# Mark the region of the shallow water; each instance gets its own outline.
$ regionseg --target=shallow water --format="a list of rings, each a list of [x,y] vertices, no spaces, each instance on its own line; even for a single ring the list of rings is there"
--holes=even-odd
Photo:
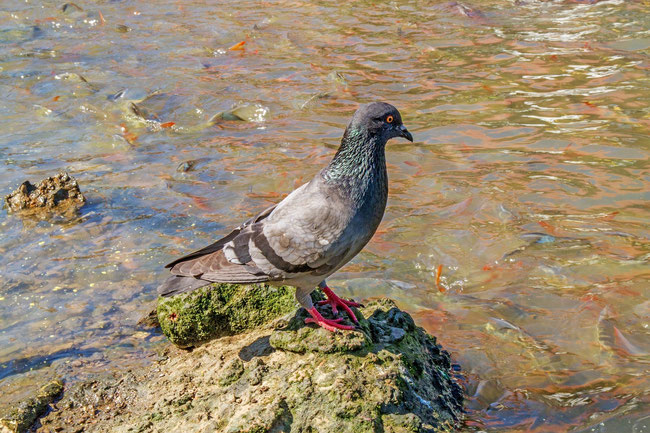
[[[12,386],[42,375],[63,374],[69,378],[144,364],[166,340],[136,324],[151,308],[157,284],[166,276],[162,266],[173,257],[202,246],[310,178],[332,156],[349,117],[360,103],[381,99],[397,105],[416,143],[393,140],[387,148],[391,189],[387,214],[371,245],[330,281],[344,295],[357,297],[392,296],[454,354],[469,394],[466,431],[649,432],[650,348],[649,249],[650,4],[646,1],[578,1],[368,2],[258,2],[126,1],[79,2],[62,10],[61,2],[8,0],[0,5],[0,186],[6,195],[25,179],[36,181],[64,168],[77,178],[89,201],[75,220],[41,221],[0,212],[0,404],[19,396]],[[240,104],[257,104],[247,121],[220,120],[213,127],[205,124],[216,113]],[[197,161],[191,171],[177,171],[179,163]],[[244,51],[227,50],[245,40]],[[135,101],[143,118],[129,107]]]

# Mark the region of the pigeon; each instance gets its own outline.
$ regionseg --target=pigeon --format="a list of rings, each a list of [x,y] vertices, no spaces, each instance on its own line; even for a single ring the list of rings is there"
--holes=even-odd
[[[350,307],[359,307],[358,303],[340,298],[327,286],[326,279],[357,255],[373,236],[383,216],[387,202],[388,186],[385,156],[385,145],[391,138],[402,137],[412,142],[413,138],[402,122],[401,113],[393,106],[381,101],[360,106],[354,114],[344,133],[340,146],[330,163],[310,181],[295,190],[279,203],[264,210],[212,244],[169,263],[165,268],[170,268],[172,275],[158,287],[159,295],[165,297],[191,291],[215,282],[248,284],[266,282],[273,285],[290,285],[296,288],[296,300],[310,315],[306,322],[316,324],[330,331],[355,329],[342,323],[343,318],[325,319],[314,306],[310,295],[318,286],[328,298],[319,305],[330,304],[334,315],[338,315],[338,308],[343,309],[355,323],[359,322]]]

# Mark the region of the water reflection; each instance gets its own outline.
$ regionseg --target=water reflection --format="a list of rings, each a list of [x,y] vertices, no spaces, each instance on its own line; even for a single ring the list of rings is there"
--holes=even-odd
[[[163,339],[136,324],[154,302],[154,288],[168,259],[203,244],[302,183],[330,158],[346,122],[358,103],[383,98],[399,107],[417,143],[392,143],[388,149],[391,195],[385,220],[370,246],[332,281],[353,297],[392,296],[454,353],[469,393],[467,431],[648,431],[648,326],[650,315],[648,260],[648,60],[649,4],[643,1],[523,1],[299,3],[279,1],[262,8],[245,1],[216,5],[200,2],[112,2],[61,9],[61,4],[47,0],[38,4],[10,2],[0,7],[0,152],[3,156],[0,184],[7,193],[25,179],[36,181],[63,167],[77,177],[89,202],[76,219],[51,222],[18,218],[1,211],[0,390],[55,371],[68,377],[144,363]],[[213,116],[243,105],[265,113],[253,122]],[[189,170],[176,170],[186,161],[200,161]],[[245,51],[227,49],[245,40]]]

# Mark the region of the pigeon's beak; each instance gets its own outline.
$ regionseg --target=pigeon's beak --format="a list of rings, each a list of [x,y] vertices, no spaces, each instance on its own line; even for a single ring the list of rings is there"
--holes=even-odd
[[[411,142],[413,142],[413,138],[411,134],[406,128],[404,125],[401,125],[397,128],[401,137],[405,138]]]

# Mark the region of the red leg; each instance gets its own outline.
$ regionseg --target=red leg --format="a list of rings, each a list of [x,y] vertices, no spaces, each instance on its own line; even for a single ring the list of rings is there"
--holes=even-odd
[[[328,299],[324,301],[320,301],[318,305],[330,304],[334,314],[337,314],[338,310],[338,307],[342,307],[354,322],[359,323],[355,315],[349,307],[360,307],[361,304],[352,301],[348,301],[343,299],[339,297],[326,285],[321,288],[326,295]]]
[[[339,322],[343,320],[342,318],[336,319],[326,319],[319,313],[315,307],[311,307],[308,311],[312,317],[305,319],[305,323],[315,323],[320,326],[328,330],[333,332],[338,329],[343,330],[354,330],[356,327],[340,324]]]

